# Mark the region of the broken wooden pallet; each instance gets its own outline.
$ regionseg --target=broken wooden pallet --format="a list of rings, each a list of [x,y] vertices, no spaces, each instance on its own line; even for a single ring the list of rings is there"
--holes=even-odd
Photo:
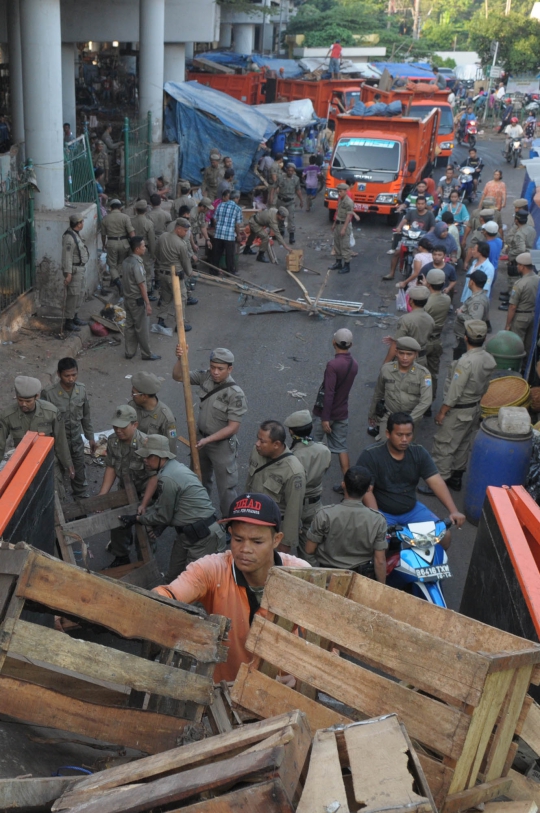
[[[540,646],[426,602],[356,574],[340,570],[341,596],[329,591],[337,571],[274,568],[270,573],[261,603],[269,616],[255,615],[246,646],[256,656],[253,664],[241,666],[231,694],[234,702],[264,718],[296,707],[306,712],[313,730],[351,719],[315,701],[319,691],[349,706],[359,719],[396,712],[419,747],[419,758],[438,807],[444,806],[445,813],[453,813],[496,797],[508,785],[507,776],[515,751],[513,738],[520,730],[525,716],[524,703],[530,682],[537,682]],[[291,674],[301,683],[298,692],[273,680],[278,669]],[[355,661],[346,660],[328,648],[328,642]],[[300,637],[292,632],[295,625],[306,631]]]
[[[0,547],[0,712],[22,721],[86,735],[103,741],[154,753],[173,747],[191,732],[202,731],[202,714],[213,701],[213,673],[216,664],[227,659],[225,643],[229,620],[221,616],[205,617],[205,613],[132,585],[123,584],[60,561],[19,542],[14,549]],[[114,634],[167,652],[166,662],[158,662],[110,647],[77,638],[52,628],[55,615],[67,617],[78,624]],[[174,704],[172,714],[162,714],[160,701],[164,700]],[[149,694],[148,710],[142,710],[143,703]],[[48,615],[51,626],[42,626]],[[32,661],[26,671],[24,660]]]
[[[300,780],[311,744],[310,729],[304,714],[292,712],[272,719],[244,726],[234,731],[100,772],[71,786],[53,806],[53,811],[68,811],[72,813],[143,813],[165,805],[179,805],[173,809],[185,813],[240,813],[293,813],[301,791]],[[255,782],[252,786],[235,789],[237,785]]]

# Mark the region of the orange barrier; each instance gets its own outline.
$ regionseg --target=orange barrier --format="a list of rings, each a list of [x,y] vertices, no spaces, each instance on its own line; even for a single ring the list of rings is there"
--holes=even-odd
[[[0,536],[4,534],[5,530],[17,511],[29,489],[33,485],[35,478],[54,446],[54,439],[35,432],[27,432],[12,456],[0,474]]]

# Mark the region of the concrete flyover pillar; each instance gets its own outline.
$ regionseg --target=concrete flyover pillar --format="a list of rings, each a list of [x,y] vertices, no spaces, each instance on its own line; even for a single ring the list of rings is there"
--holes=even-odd
[[[76,47],[75,43],[62,43],[62,98],[63,120],[70,123],[73,134],[77,136],[76,127],[76,108],[75,75],[75,69]]]
[[[242,23],[233,25],[234,35],[234,52],[240,54],[247,54],[249,55],[253,53],[254,45],[255,25],[253,24]]]
[[[40,193],[36,192],[36,209],[41,210],[53,210],[62,209],[64,205],[64,183],[62,95],[60,91],[62,83],[60,0],[20,0],[25,133],[26,155],[33,161]]]
[[[184,43],[185,51],[185,59],[188,60],[192,60],[194,57],[194,42],[186,42]]]
[[[12,127],[12,133],[15,143],[22,143],[25,137],[24,126],[23,90],[20,21],[20,7],[19,0],[11,0],[7,5],[9,60],[10,88]]]
[[[150,112],[152,121],[152,143],[162,143],[163,115],[164,43],[165,23],[165,0],[140,0],[139,85],[139,108],[141,117]]]
[[[221,23],[220,28],[219,48],[230,48],[232,41],[232,23]]]
[[[185,45],[182,43],[165,44],[164,67],[164,82],[170,81],[179,83],[185,81]]]

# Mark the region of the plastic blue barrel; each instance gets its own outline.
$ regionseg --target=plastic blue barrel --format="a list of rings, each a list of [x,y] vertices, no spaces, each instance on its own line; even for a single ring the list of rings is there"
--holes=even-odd
[[[274,138],[272,152],[274,156],[279,153],[284,153],[285,151],[286,137],[286,133],[278,133]]]
[[[286,155],[289,162],[293,163],[297,168],[303,168],[303,152],[295,153],[291,152]]]
[[[528,472],[532,448],[532,429],[526,434],[507,434],[500,430],[497,416],[488,416],[482,423],[473,444],[465,489],[464,512],[468,521],[475,525],[479,523],[488,486],[501,487],[505,486],[524,485]]]

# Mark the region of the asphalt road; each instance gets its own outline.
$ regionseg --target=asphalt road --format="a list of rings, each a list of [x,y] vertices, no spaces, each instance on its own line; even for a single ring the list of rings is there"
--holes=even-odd
[[[343,325],[352,330],[354,337],[353,353],[359,363],[359,372],[350,399],[350,458],[353,463],[364,447],[373,441],[366,433],[368,408],[377,376],[387,350],[381,339],[395,327],[395,286],[380,279],[388,271],[391,230],[384,219],[366,215],[355,232],[357,257],[353,259],[350,275],[331,275],[324,297],[363,302],[367,310],[389,314],[384,319],[366,316],[325,318],[311,317],[298,312],[245,315],[237,295],[199,282],[195,293],[200,303],[187,311],[193,329],[188,335],[191,368],[206,369],[212,347],[225,346],[235,353],[234,378],[246,392],[249,409],[241,428],[239,457],[240,487],[244,484],[250,451],[260,422],[270,418],[281,420],[298,408],[311,408],[328,359],[332,356],[331,337]],[[171,407],[177,418],[179,433],[187,436],[182,386],[172,380],[175,339],[152,334],[151,345],[163,360],[153,363],[124,359],[123,348],[104,347],[86,352],[80,357],[80,379],[88,385],[96,431],[108,428],[114,408],[130,399],[130,375],[140,369],[149,369],[165,379],[159,397]],[[330,223],[320,195],[311,213],[300,212],[297,217],[297,246],[305,249],[305,265],[323,274],[332,262]],[[477,529],[467,523],[462,530],[453,532],[453,542],[449,555],[453,576],[445,585],[449,605],[457,610]],[[249,280],[284,287],[287,295],[295,298],[302,293],[284,271],[284,251],[277,246],[278,265],[261,265],[252,257],[240,258],[240,274]],[[487,135],[479,138],[478,149],[485,163],[483,183],[491,178],[494,169],[502,166],[502,137]],[[513,212],[512,201],[521,194],[524,171],[503,166],[509,201],[503,218],[510,225]],[[491,320],[495,331],[503,327],[505,315],[497,310],[499,292],[506,284],[506,274],[500,274],[493,297]],[[330,487],[341,479],[338,463],[335,459],[327,476],[323,498],[327,504],[340,500]],[[433,419],[424,419],[418,428],[416,440],[430,449],[434,427]],[[105,539],[92,540],[93,567],[104,567],[110,558],[103,551]],[[172,536],[170,530],[159,539],[158,560],[165,567]],[[444,334],[443,372],[451,360],[452,331],[450,322]],[[310,293],[317,292],[322,277],[303,272],[299,277]],[[98,491],[102,471],[94,466],[89,469],[92,492]],[[442,517],[446,510],[434,498],[425,502]],[[455,158],[460,162],[466,157],[466,150],[458,147]],[[187,463],[187,449],[180,444],[179,459]],[[463,494],[455,495],[459,507]],[[464,274],[457,285],[460,292]],[[440,402],[442,386],[436,404]]]

